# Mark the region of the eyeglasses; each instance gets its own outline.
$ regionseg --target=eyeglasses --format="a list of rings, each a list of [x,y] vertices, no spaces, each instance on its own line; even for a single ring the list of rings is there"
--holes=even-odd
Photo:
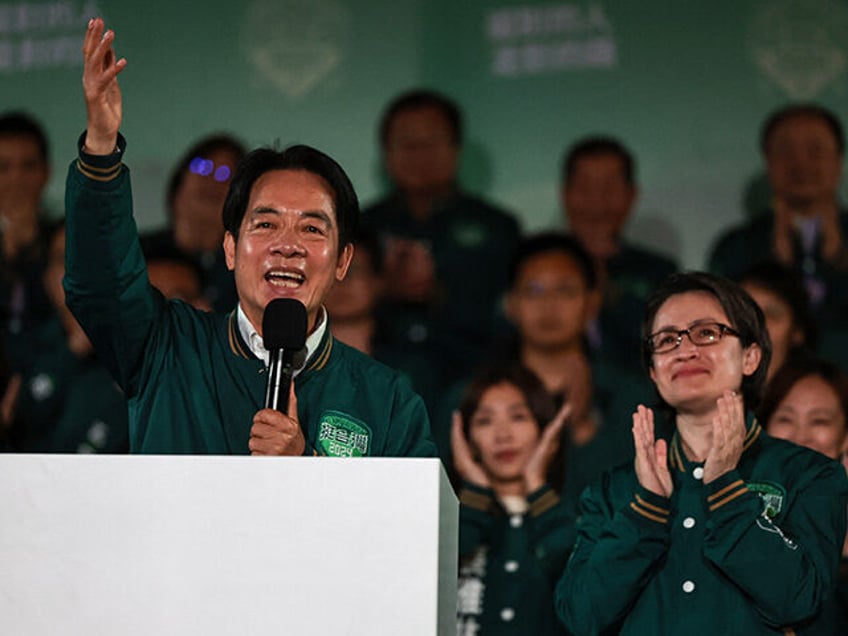
[[[665,329],[648,336],[645,342],[651,353],[656,354],[666,353],[674,350],[681,346],[684,334],[695,346],[708,346],[718,343],[726,334],[732,336],[739,337],[739,333],[727,325],[714,322],[695,324],[687,329],[679,330]]]

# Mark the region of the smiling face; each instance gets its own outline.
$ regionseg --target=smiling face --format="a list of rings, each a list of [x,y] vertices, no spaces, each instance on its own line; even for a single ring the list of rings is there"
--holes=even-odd
[[[818,375],[807,375],[795,383],[775,410],[767,423],[767,429],[770,435],[810,448],[835,459],[848,450],[848,435],[846,429],[846,417],[834,388]]]
[[[468,431],[469,441],[472,447],[477,453],[481,464],[491,480],[495,490],[523,479],[523,471],[534,451],[540,437],[540,427],[533,415],[522,392],[513,384],[504,382],[492,386],[483,393],[478,405],[470,419]]]
[[[274,298],[296,298],[306,306],[310,333],[315,327],[316,319],[324,298],[334,282],[344,278],[353,253],[353,245],[346,245],[339,251],[339,232],[331,189],[322,178],[310,172],[299,170],[272,170],[260,176],[253,185],[244,217],[241,222],[238,239],[228,232],[223,240],[227,266],[234,271],[240,304],[247,317],[260,334],[265,306]]]
[[[739,391],[744,376],[752,375],[758,368],[761,356],[760,347],[754,344],[744,348],[737,337],[727,334],[715,343],[707,346],[695,346],[684,334],[680,346],[666,353],[653,354],[650,375],[663,399],[679,413],[705,414],[715,409],[717,400],[725,390]],[[652,334],[664,330],[677,330],[690,329],[704,323],[718,323],[731,326],[728,318],[717,298],[708,292],[693,291],[670,296],[659,308],[653,321]]]

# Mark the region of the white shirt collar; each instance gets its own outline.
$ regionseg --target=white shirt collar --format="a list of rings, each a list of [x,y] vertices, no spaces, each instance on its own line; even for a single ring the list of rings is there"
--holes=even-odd
[[[251,351],[256,357],[264,361],[265,365],[269,365],[269,351],[265,349],[263,339],[250,322],[239,303],[237,309],[237,321],[240,335]],[[305,343],[306,353],[304,364],[318,347],[327,328],[326,312],[323,306],[319,310],[316,329],[307,338]],[[295,377],[299,374],[303,367],[293,371]]]

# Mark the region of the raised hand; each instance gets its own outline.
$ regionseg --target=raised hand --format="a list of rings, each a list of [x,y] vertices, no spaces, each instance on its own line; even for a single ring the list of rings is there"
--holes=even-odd
[[[734,391],[727,390],[717,401],[717,414],[713,419],[713,430],[712,443],[704,465],[703,483],[710,483],[722,475],[736,468],[742,453],[743,446],[746,430],[743,397]]]
[[[258,411],[254,417],[248,445],[252,455],[291,456],[299,456],[303,454],[306,444],[298,418],[297,411],[297,401],[294,390],[294,383],[291,383],[290,389],[288,410],[287,414],[268,408]]]
[[[559,447],[562,430],[572,410],[571,405],[566,401],[558,412],[543,431],[538,443],[524,470],[524,476],[527,492],[531,493],[542,487],[546,482],[547,471]]]
[[[94,18],[89,21],[82,49],[84,62],[83,87],[87,113],[87,128],[85,146],[87,152],[97,155],[107,155],[114,151],[122,118],[122,99],[117,76],[126,66],[126,59],[117,59],[113,49],[114,33],[111,29],[104,32],[105,26],[102,18]]]
[[[451,443],[454,465],[457,472],[463,480],[484,488],[491,488],[491,483],[483,467],[475,459],[464,434],[461,414],[455,410],[452,416]]]
[[[670,497],[673,491],[673,484],[667,462],[667,444],[665,440],[655,440],[653,411],[640,404],[633,414],[633,425],[632,429],[636,456],[634,465],[637,478],[641,486],[657,495],[665,497]]]

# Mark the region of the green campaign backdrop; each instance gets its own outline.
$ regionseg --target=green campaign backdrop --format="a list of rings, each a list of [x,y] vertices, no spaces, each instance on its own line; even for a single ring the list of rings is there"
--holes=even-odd
[[[125,102],[125,126],[139,224],[145,228],[164,224],[163,192],[170,167],[192,140],[211,131],[228,130],[252,144],[310,142],[333,155],[347,168],[365,203],[385,189],[375,132],[382,106],[398,92],[416,86],[434,87],[456,98],[465,112],[468,130],[461,171],[466,186],[514,210],[527,230],[559,225],[558,176],[562,151],[581,135],[604,132],[618,136],[637,153],[641,198],[627,231],[632,239],[678,257],[687,268],[701,267],[716,234],[768,199],[762,185],[756,133],[769,111],[790,101],[816,101],[831,107],[845,120],[848,113],[848,2],[841,0],[518,1],[498,0],[208,0],[203,3],[68,0],[0,3],[0,109],[25,108],[43,121],[52,139],[54,172],[47,202],[53,214],[61,214],[64,173],[84,124],[79,51],[88,16],[102,14],[117,33],[116,47],[129,64],[121,79]]]

